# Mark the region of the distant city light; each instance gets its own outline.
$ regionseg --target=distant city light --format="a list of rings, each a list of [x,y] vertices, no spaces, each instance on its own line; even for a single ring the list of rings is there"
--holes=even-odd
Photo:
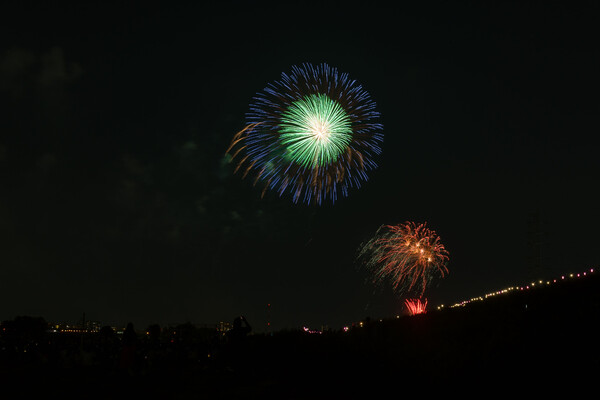
[[[511,287],[494,292],[489,293],[483,296],[476,297],[469,300],[465,300],[450,306],[451,308],[464,306],[470,302],[483,300],[496,295],[508,293],[513,290],[528,290],[536,286],[536,282],[531,282],[530,285]],[[575,274],[573,273],[569,274],[570,278],[578,277],[587,276],[588,273],[594,273],[594,269],[590,267],[589,271],[585,271],[580,273]],[[556,283],[558,279],[554,279],[551,281],[549,280],[545,282],[547,286],[552,283]],[[561,275],[561,280],[565,280],[565,275]],[[538,283],[543,284],[545,280],[539,280]],[[444,306],[438,306],[438,309],[440,309]]]
[[[316,330],[312,330],[307,327],[303,327],[304,332],[311,334],[321,334],[324,332]]]

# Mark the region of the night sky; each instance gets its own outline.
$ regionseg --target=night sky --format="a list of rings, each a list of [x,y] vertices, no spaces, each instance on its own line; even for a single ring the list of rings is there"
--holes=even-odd
[[[264,331],[268,316],[274,330],[304,326],[337,328],[364,318],[388,318],[403,312],[403,298],[387,287],[375,287],[355,260],[359,245],[371,238],[381,224],[428,221],[450,253],[449,276],[435,282],[426,294],[431,306],[453,303],[505,287],[598,266],[599,104],[599,2],[479,2],[472,4],[449,2],[334,2],[192,2],[138,3],[91,1],[67,7],[51,1],[42,6],[2,3],[0,14],[0,321],[20,315],[42,316],[50,321],[77,321],[82,316],[109,324],[132,323],[142,330],[149,324],[230,322],[243,313],[257,332]],[[260,190],[233,172],[224,155],[233,135],[243,128],[252,96],[296,64],[327,62],[361,83],[377,104],[384,127],[383,151],[368,183],[333,205],[307,206],[269,192],[262,200]]]

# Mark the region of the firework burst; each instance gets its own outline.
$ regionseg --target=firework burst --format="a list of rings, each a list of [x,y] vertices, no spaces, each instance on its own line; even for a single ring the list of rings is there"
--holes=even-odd
[[[427,313],[427,299],[423,302],[419,299],[408,299],[404,300],[404,304],[406,304],[406,308],[408,309],[408,313],[411,315],[423,314]]]
[[[406,299],[405,304],[408,310],[409,314],[409,315],[413,316],[418,314],[422,314],[426,313],[427,302],[426,298],[423,303],[420,299]]]
[[[381,226],[374,237],[360,248],[359,257],[364,259],[366,266],[373,272],[373,279],[376,284],[390,280],[395,291],[402,292],[412,292],[421,297],[434,277],[439,276],[443,277],[449,272],[447,268],[448,252],[435,232],[426,227],[426,223],[418,224],[410,222],[398,225],[385,225]]]
[[[346,74],[325,64],[318,65],[304,64],[293,67],[290,75],[283,73],[280,80],[273,82],[255,96],[246,117],[246,127],[235,135],[226,153],[238,161],[235,171],[241,170],[243,176],[253,175],[255,184],[261,182],[263,186],[263,195],[268,190],[291,194],[292,201],[319,204],[326,199],[335,202],[339,195],[347,196],[349,188],[357,188],[368,179],[367,172],[378,167],[372,159],[381,153],[380,145],[383,139],[381,124],[375,121],[380,117],[369,94]]]

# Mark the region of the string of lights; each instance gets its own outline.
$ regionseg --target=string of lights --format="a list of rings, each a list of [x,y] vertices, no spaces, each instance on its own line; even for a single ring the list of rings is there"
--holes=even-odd
[[[480,301],[493,297],[518,291],[525,291],[554,284],[572,279],[582,278],[590,275],[594,273],[594,268],[589,268],[591,269],[578,273],[571,273],[567,275],[561,275],[560,277],[549,280],[544,280],[534,281],[527,284],[514,286],[488,293],[484,295],[461,301],[450,306],[450,308],[463,307],[473,302]],[[438,310],[445,309],[443,304],[437,307]]]

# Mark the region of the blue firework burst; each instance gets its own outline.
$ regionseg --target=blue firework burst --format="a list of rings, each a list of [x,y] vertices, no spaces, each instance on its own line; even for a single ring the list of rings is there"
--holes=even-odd
[[[237,171],[241,169],[244,177],[250,174],[254,176],[254,183],[263,183],[263,194],[268,190],[274,190],[281,195],[288,193],[294,202],[316,203],[320,204],[327,199],[335,202],[340,195],[347,196],[350,188],[359,188],[368,178],[368,172],[376,168],[375,157],[381,153],[382,133],[383,126],[378,121],[380,116],[368,92],[346,74],[324,63],[316,66],[306,63],[299,66],[293,66],[290,74],[282,73],[281,79],[270,83],[254,97],[246,117],[247,126],[235,136],[227,152],[234,159],[238,159]]]

